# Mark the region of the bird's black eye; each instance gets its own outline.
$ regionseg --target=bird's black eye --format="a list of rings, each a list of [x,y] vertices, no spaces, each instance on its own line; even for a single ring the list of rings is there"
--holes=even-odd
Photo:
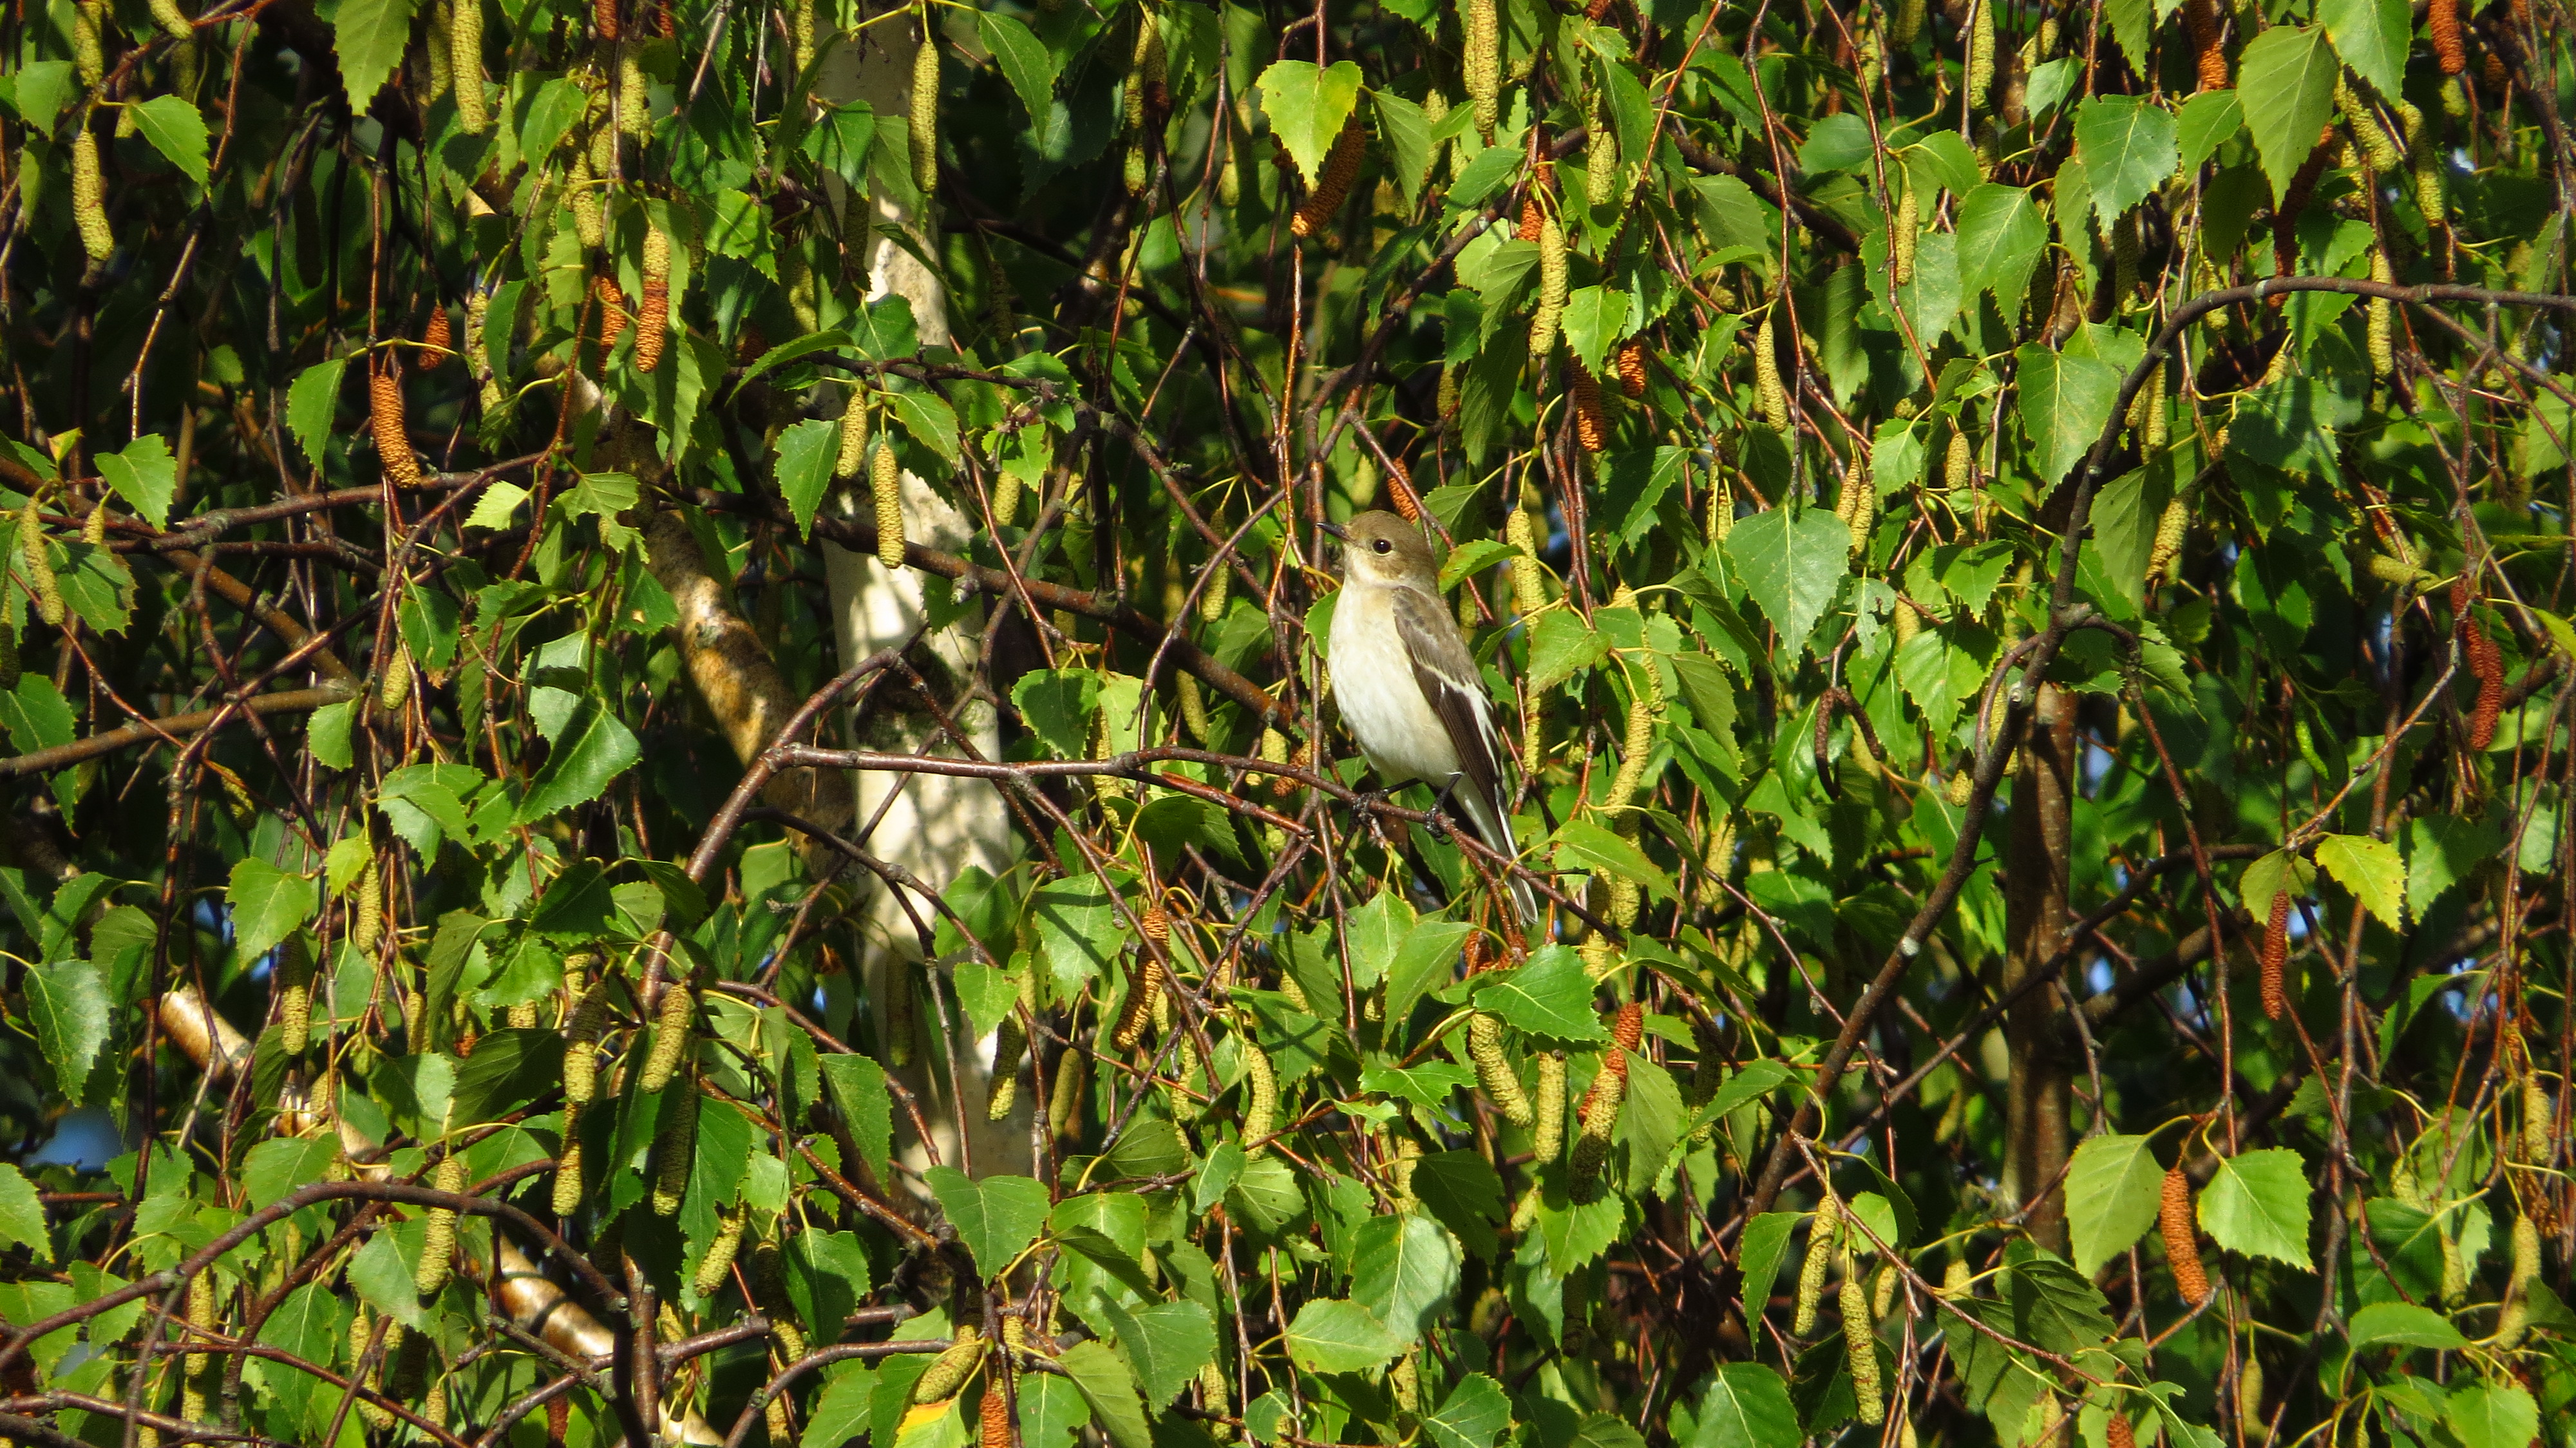
[[[1393,551],[1391,541],[1384,539],[1379,539],[1374,542],[1375,551],[1382,554]]]

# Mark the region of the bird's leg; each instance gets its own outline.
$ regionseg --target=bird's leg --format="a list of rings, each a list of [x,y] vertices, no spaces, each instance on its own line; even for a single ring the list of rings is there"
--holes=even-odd
[[[1463,776],[1453,773],[1439,790],[1432,807],[1430,819],[1424,822],[1425,829],[1432,837],[1445,843],[1448,838],[1450,827],[1447,816],[1452,798]]]

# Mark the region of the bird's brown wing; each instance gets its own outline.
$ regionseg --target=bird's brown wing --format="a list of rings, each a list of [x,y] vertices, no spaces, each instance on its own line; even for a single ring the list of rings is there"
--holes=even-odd
[[[1502,776],[1492,702],[1456,625],[1438,597],[1408,588],[1394,590],[1394,618],[1420,690],[1443,725],[1458,756],[1464,787],[1500,811]]]

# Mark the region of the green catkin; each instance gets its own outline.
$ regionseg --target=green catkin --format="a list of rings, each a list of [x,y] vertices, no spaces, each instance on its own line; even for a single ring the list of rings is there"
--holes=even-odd
[[[2337,100],[2358,144],[2358,152],[2367,170],[2374,175],[2395,171],[2403,161],[2403,154],[2395,141],[2380,124],[2368,105],[2349,89],[2348,83],[2338,81]]]
[[[1754,345],[1754,357],[1758,403],[1763,420],[1776,431],[1784,432],[1790,427],[1787,396],[1777,359],[1774,322],[1767,314],[1757,333]]]
[[[936,1403],[952,1398],[964,1387],[985,1353],[986,1345],[979,1329],[970,1324],[961,1324],[956,1330],[951,1345],[942,1352],[914,1384],[911,1400],[914,1404]]]
[[[451,1273],[457,1214],[451,1207],[431,1207],[427,1213],[423,1244],[415,1275],[415,1288],[422,1298],[433,1296],[443,1288]],[[451,1150],[442,1156],[434,1176],[434,1189],[448,1193],[461,1193],[466,1185],[462,1159]]]
[[[569,1103],[566,1108],[562,1131],[562,1146],[557,1157],[551,1205],[556,1217],[570,1217],[577,1211],[583,1194],[583,1154],[579,1119],[583,1107],[578,1103]]]
[[[902,568],[905,561],[905,528],[901,503],[901,476],[898,461],[890,443],[880,436],[871,458],[870,479],[874,504],[878,559],[889,570]]]
[[[1543,218],[1537,243],[1539,250],[1539,278],[1537,303],[1530,329],[1529,353],[1534,360],[1545,360],[1555,344],[1568,295],[1568,253],[1565,235],[1558,219],[1551,215]]]
[[[414,669],[408,644],[398,645],[395,655],[379,685],[379,704],[388,713],[400,711],[408,699],[412,690]]]
[[[1919,200],[1909,179],[1903,182],[1895,219],[1894,250],[1894,278],[1899,287],[1913,282],[1920,233]]]
[[[621,135],[640,144],[650,139],[651,119],[646,81],[639,59],[640,42],[629,42],[619,45],[617,63],[617,126]]]
[[[1033,969],[1022,974],[1016,1008],[1006,1013],[996,1032],[995,1052],[987,1108],[988,1121],[998,1122],[1006,1120],[1015,1103],[1018,1073],[1028,1044],[1027,1026],[1022,1011],[1034,1016],[1037,1006],[1035,973]]]
[[[371,854],[356,883],[355,918],[351,934],[352,944],[363,955],[373,955],[383,936],[384,905],[380,858]]]
[[[1626,1092],[1626,1068],[1616,1045],[1589,1089],[1579,1115],[1579,1126],[1569,1163],[1571,1173],[1587,1196],[1597,1198],[1600,1175],[1607,1161]]]
[[[1542,1052],[1537,1058],[1537,1093],[1534,1107],[1535,1119],[1532,1150],[1535,1160],[1542,1163],[1554,1161],[1562,1151],[1567,1100],[1567,1060],[1563,1052]]]
[[[738,1211],[723,1215],[718,1235],[710,1246],[696,1273],[693,1285],[701,1298],[711,1298],[720,1290],[729,1274],[738,1251],[745,1224],[744,1214]]]
[[[595,252],[605,244],[605,220],[603,204],[589,156],[585,153],[577,153],[568,184],[568,202],[573,211],[577,241],[586,252]]]
[[[456,0],[448,36],[449,63],[455,94],[460,128],[468,134],[480,134],[490,128],[492,120],[484,90],[485,80],[482,57],[483,41],[483,19],[481,0]]]
[[[607,1016],[607,989],[604,981],[592,985],[578,997],[566,1024],[567,1048],[563,1067],[566,1099],[576,1105],[585,1105],[595,1099],[597,1078],[597,1059],[594,1047],[602,1035]]]
[[[1944,467],[1944,488],[1953,494],[1973,487],[1973,448],[1965,430],[1954,428],[1946,451]]]
[[[1984,111],[1995,73],[1996,31],[1993,0],[1972,0],[1972,14],[1964,68],[1966,96],[1972,110]]]
[[[1890,1311],[1902,1282],[1902,1274],[1895,1263],[1891,1261],[1883,1265],[1872,1282],[1870,1299],[1871,1313],[1874,1318],[1883,1321]]]
[[[1710,492],[1705,530],[1706,541],[1712,547],[1722,545],[1730,534],[1734,521],[1734,502],[1730,483],[1722,477],[1713,482]]]
[[[84,0],[75,7],[73,16],[72,47],[76,75],[84,88],[96,90],[105,75],[104,30],[109,17],[109,7],[105,0]]]
[[[202,1342],[213,1333],[216,1315],[216,1288],[211,1272],[204,1270],[189,1279],[184,1298],[185,1315],[192,1341]],[[201,1350],[184,1354],[183,1367],[187,1376],[194,1377],[204,1374],[213,1360],[212,1355]]]
[[[280,1047],[290,1057],[302,1055],[309,1043],[312,999],[311,987],[313,972],[311,956],[300,933],[290,936],[280,947],[275,969],[279,997]]]
[[[940,60],[937,45],[925,19],[915,59],[910,96],[910,136],[915,185],[926,200],[934,194],[938,178],[938,92]]]
[[[1894,41],[1901,46],[1911,46],[1920,35],[1927,12],[1926,0],[1899,0],[1894,27]]]
[[[1619,179],[1620,159],[1615,131],[1603,123],[1600,89],[1596,84],[1588,97],[1586,151],[1586,202],[1596,208],[1612,203],[1620,193]]]
[[[2177,496],[2168,502],[2161,514],[2151,551],[2147,574],[2151,578],[2168,576],[2168,570],[2184,546],[2191,511],[2183,497]]]
[[[697,1142],[698,1090],[685,1088],[665,1100],[666,1116],[660,1126],[653,1144],[655,1179],[650,1202],[656,1215],[675,1216],[683,1201],[693,1166]]]
[[[1241,1041],[1246,1081],[1246,1101],[1240,1129],[1241,1139],[1248,1151],[1264,1150],[1276,1126],[1279,1103],[1279,1092],[1275,1071],[1267,1053],[1247,1039]]]
[[[996,526],[1012,526],[1018,513],[1023,489],[1022,480],[1014,473],[1004,470],[997,480],[991,494],[992,510]]]
[[[2498,1350],[2511,1351],[2518,1346],[2527,1332],[2529,1321],[2529,1290],[2540,1274],[2540,1242],[2537,1226],[2529,1215],[2518,1212],[2511,1230],[2511,1265],[2505,1300],[2499,1311],[2493,1344]]]
[[[815,0],[794,0],[790,10],[790,44],[796,77],[802,79],[808,75],[818,52]]]
[[[833,475],[840,480],[856,480],[869,457],[870,423],[868,397],[864,390],[853,386],[845,406],[841,421],[839,449]]]
[[[1807,1249],[1800,1273],[1793,1319],[1793,1336],[1803,1339],[1813,1332],[1827,1274],[1836,1254],[1841,1222],[1841,1202],[1828,1190],[1822,1198],[1811,1220]]]
[[[755,1240],[751,1254],[749,1280],[755,1301],[769,1318],[778,1341],[778,1350],[785,1360],[792,1362],[807,1355],[807,1340],[786,1295],[783,1255],[775,1237],[764,1236]]]
[[[1506,541],[1518,551],[1510,562],[1515,609],[1524,616],[1534,615],[1545,607],[1544,574],[1537,557],[1540,547],[1537,524],[1530,509],[1515,506],[1506,518]]]
[[[186,42],[193,39],[194,25],[174,0],[150,0],[149,9],[155,22],[165,34],[176,40]]]
[[[1086,1090],[1087,1058],[1079,1048],[1069,1048],[1058,1056],[1052,1081],[1048,1112],[1048,1125],[1051,1136],[1062,1139],[1078,1126],[1079,1110]]]
[[[1475,128],[1482,142],[1492,145],[1500,115],[1500,90],[1502,71],[1499,0],[1463,0],[1463,82],[1473,110]]]
[[[353,1315],[349,1331],[348,1350],[353,1384],[359,1381],[358,1367],[374,1334],[375,1320],[362,1305]],[[395,1420],[391,1412],[371,1398],[362,1397],[358,1404],[360,1414],[370,1427],[381,1432],[391,1428]],[[383,1363],[399,1342],[403,1330],[400,1323],[388,1320],[384,1324],[384,1339],[380,1352],[377,1374],[381,1384],[383,1374]]]
[[[1480,1011],[1471,1016],[1468,1027],[1468,1049],[1483,1090],[1506,1120],[1516,1126],[1531,1127],[1537,1120],[1530,1097],[1521,1084],[1504,1051],[1501,1019],[1489,1012]],[[1561,1135],[1563,1105],[1559,1104],[1559,1130]]]
[[[1192,738],[1204,744],[1210,740],[1211,725],[1203,696],[1195,676],[1185,671],[1176,675],[1176,689],[1183,723]]]
[[[38,498],[31,495],[19,520],[20,552],[30,593],[34,597],[39,617],[49,626],[60,627],[65,620],[66,610],[41,523]]]
[[[1848,1360],[1860,1423],[1876,1427],[1885,1421],[1885,1404],[1881,1389],[1881,1374],[1876,1352],[1876,1325],[1871,1302],[1850,1253],[1842,1254],[1841,1314]]]
[[[2390,377],[2394,369],[2395,303],[2383,298],[2372,298],[2368,304],[2368,351],[2374,376],[2383,379]],[[2383,247],[2373,246],[2370,256],[2370,276],[2373,281],[2394,283],[2393,269]]]
[[[1945,1265],[1942,1293],[1948,1297],[1957,1297],[1969,1293],[1973,1287],[1974,1271],[1964,1257],[1954,1257]]]
[[[2555,1107],[2549,1092],[2536,1075],[2526,1074],[2522,1084],[2522,1123],[2525,1158],[2530,1164],[2546,1166],[2553,1160],[2555,1139]]]
[[[638,1085],[646,1093],[660,1092],[672,1081],[688,1051],[696,1002],[685,981],[674,978],[666,981],[658,1010],[651,1047]]]
[[[1837,501],[1837,513],[1847,524],[1851,550],[1856,554],[1867,549],[1876,520],[1876,494],[1864,460],[1856,449],[1844,475]]]

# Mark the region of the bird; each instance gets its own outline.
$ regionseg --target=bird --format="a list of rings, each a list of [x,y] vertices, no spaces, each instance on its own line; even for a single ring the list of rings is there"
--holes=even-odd
[[[1386,787],[1422,780],[1461,804],[1470,824],[1484,843],[1508,859],[1519,855],[1509,822],[1497,712],[1453,615],[1441,598],[1433,549],[1417,526],[1390,512],[1370,510],[1341,525],[1322,524],[1343,543],[1344,578],[1325,647],[1341,716]],[[1523,921],[1534,924],[1539,920],[1535,897],[1517,875],[1509,883]]]

